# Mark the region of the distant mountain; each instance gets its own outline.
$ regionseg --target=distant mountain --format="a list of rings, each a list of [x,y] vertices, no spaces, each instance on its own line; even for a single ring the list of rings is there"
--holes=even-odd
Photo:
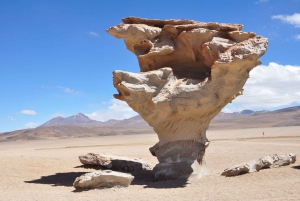
[[[92,120],[87,116],[81,113],[78,113],[78,114],[70,116],[65,118],[61,117],[57,117],[50,120],[38,127],[60,126],[58,125],[74,125],[84,127],[105,127],[103,126],[110,127],[125,127],[138,128],[149,127],[147,123],[138,115],[128,119],[120,120],[111,119],[105,122],[98,121],[94,120]]]
[[[255,112],[251,110],[244,110],[240,112],[238,113],[243,115],[244,114],[253,114]]]
[[[300,106],[299,106],[272,111],[265,110],[261,111],[244,110],[240,112],[228,113],[220,112],[212,121],[210,125],[210,129],[220,129],[243,128],[262,127],[285,126],[296,126],[300,125]],[[113,127],[136,128],[150,128],[147,122],[146,122],[138,115],[128,119],[118,120],[112,119],[104,122],[93,120],[81,113],[79,113],[66,118],[60,117],[54,118],[40,126],[41,127],[53,126],[64,125],[74,125],[84,127]]]
[[[210,125],[210,129],[231,129],[246,128],[269,127],[277,127],[296,126],[300,126],[300,105],[295,107],[291,107],[273,111],[264,110],[262,111],[257,111],[245,110],[241,112],[237,113],[220,113],[211,121]]]
[[[67,138],[93,137],[101,136],[116,135],[138,134],[149,133],[153,133],[153,131],[150,127],[146,128],[135,128],[113,127],[84,127],[73,125],[60,125],[56,126],[51,126],[39,127],[32,129],[26,129],[3,133],[0,136],[0,142],[7,141],[16,141],[39,140],[58,139]]]
[[[17,130],[17,131],[2,133],[0,135],[0,141],[19,140],[51,139],[63,138],[84,137],[111,135],[119,135],[130,134],[149,133],[154,132],[153,130],[139,115],[128,119],[120,120],[111,120],[104,122],[93,120],[83,114],[79,113],[66,118],[60,117],[54,118],[39,127],[32,129]],[[211,121],[209,129],[217,130],[232,129],[257,128],[272,127],[300,126],[300,106],[296,106],[273,111],[259,111],[245,110],[235,113],[227,113],[221,112]]]
[[[81,113],[78,113],[78,114],[70,116],[71,117],[64,118],[60,116],[52,119],[45,123],[40,126],[41,127],[51,126],[64,125],[70,125],[85,126],[93,124],[101,123],[100,124],[103,122],[97,122],[99,121],[92,120],[87,116]]]

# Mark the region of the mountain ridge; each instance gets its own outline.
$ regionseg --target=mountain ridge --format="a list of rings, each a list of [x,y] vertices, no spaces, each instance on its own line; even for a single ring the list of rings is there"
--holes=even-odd
[[[57,117],[50,120],[38,127],[33,129],[25,129],[2,133],[0,135],[0,142],[7,141],[32,140],[69,138],[92,137],[110,135],[124,135],[131,134],[154,133],[153,129],[138,115],[128,119],[120,120],[110,120],[106,122],[101,122],[101,126],[97,120],[92,120],[81,113],[64,118],[62,117]],[[239,129],[253,128],[276,127],[300,126],[300,106],[285,108],[273,111],[255,111],[249,110],[236,113],[227,113],[221,112],[211,121],[209,129],[216,130]],[[75,122],[85,126],[73,125],[62,125],[62,122],[66,123],[67,122],[75,124]],[[49,121],[56,122],[58,125],[50,125]]]
[[[85,127],[101,127],[105,126],[114,127],[143,127],[148,125],[139,115],[126,119],[121,120],[111,119],[105,122],[90,119],[89,117],[81,113],[77,113],[77,114],[64,118],[59,116],[52,119],[39,126],[40,127],[56,126],[61,125],[75,125]],[[136,124],[140,122],[140,125]]]

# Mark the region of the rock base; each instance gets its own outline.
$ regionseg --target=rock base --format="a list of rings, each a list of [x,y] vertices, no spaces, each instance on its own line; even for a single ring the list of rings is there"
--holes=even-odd
[[[205,144],[201,143],[201,142],[189,140],[185,141],[181,140],[179,141],[175,141],[169,142],[161,146],[157,144],[150,148],[152,155],[156,156],[159,162],[154,168],[153,171],[154,181],[170,180],[181,179],[188,179],[193,172],[192,164],[196,161],[201,165],[205,152],[205,150],[209,144],[209,141]]]
[[[183,162],[179,162],[177,163],[160,163],[154,167],[153,172],[154,181],[164,181],[169,180],[184,179],[188,179],[193,172],[193,170],[190,163]]]

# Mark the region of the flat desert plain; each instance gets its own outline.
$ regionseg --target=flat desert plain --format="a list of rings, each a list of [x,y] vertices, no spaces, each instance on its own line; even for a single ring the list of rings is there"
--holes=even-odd
[[[212,141],[206,152],[205,161],[207,165],[200,170],[210,174],[204,176],[196,175],[187,181],[178,180],[172,181],[152,182],[150,170],[134,173],[135,178],[128,188],[117,187],[105,189],[96,189],[80,191],[76,191],[72,185],[75,178],[94,169],[82,166],[77,156],[89,153],[109,153],[133,157],[142,158],[148,161],[154,166],[157,162],[156,158],[151,155],[148,149],[158,141],[156,134],[152,133],[147,134],[131,135],[108,136],[93,138],[84,138],[38,141],[0,142],[0,161],[1,167],[0,176],[1,180],[0,189],[0,201],[13,200],[88,200],[208,200],[300,200],[300,127],[279,127],[275,128],[263,128],[207,131],[207,136]],[[259,158],[271,154],[286,154],[292,152],[298,156],[298,161],[292,165],[271,169],[265,169],[255,173],[246,174],[235,177],[224,177],[220,175],[223,170],[236,164]]]

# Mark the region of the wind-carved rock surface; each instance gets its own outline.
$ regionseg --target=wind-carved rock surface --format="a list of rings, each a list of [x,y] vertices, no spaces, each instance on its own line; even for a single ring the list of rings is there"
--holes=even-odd
[[[110,28],[106,31],[117,38],[124,38],[127,49],[134,53],[138,59],[141,73],[135,73],[119,71],[113,71],[113,83],[118,92],[114,97],[127,103],[132,109],[139,113],[144,120],[153,127],[159,138],[159,142],[149,150],[160,162],[153,170],[155,180],[163,180],[181,178],[188,178],[193,171],[191,165],[196,161],[201,164],[206,149],[209,144],[206,134],[210,122],[221,110],[225,106],[242,93],[244,84],[249,77],[249,73],[253,68],[261,63],[259,59],[266,51],[268,42],[266,38],[258,36],[251,32],[241,32],[243,25],[235,24],[204,23],[190,20],[155,20],[130,17],[123,19],[123,23]]]

